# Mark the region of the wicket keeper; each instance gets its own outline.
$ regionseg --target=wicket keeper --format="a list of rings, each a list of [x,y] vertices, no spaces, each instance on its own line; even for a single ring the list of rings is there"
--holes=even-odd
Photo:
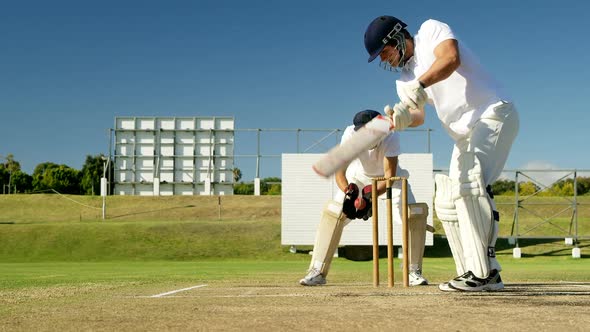
[[[344,227],[353,219],[369,219],[372,215],[372,177],[395,177],[396,173],[400,151],[400,141],[398,132],[392,131],[374,146],[363,152],[345,168],[341,169],[335,173],[335,178],[339,191],[332,200],[327,203],[323,211],[316,235],[312,258],[307,275],[299,283],[305,286],[325,285],[332,259],[338,247]],[[424,248],[426,220],[424,217],[420,226],[418,221],[410,224],[410,242],[414,244],[410,245],[410,252],[415,243],[419,248],[410,257],[410,286],[427,285],[428,281],[422,276],[422,257]],[[373,110],[364,110],[356,114],[353,119],[353,125],[346,127],[341,140],[342,145],[351,137],[353,132],[358,130],[381,113]],[[379,196],[386,191],[386,181],[380,181],[377,189]],[[415,223],[417,227],[411,227]]]

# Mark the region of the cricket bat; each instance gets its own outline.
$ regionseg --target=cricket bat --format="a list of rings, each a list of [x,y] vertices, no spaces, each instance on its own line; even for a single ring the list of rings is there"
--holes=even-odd
[[[344,143],[333,148],[312,166],[313,170],[319,175],[323,177],[329,177],[358,157],[362,152],[370,149],[374,146],[389,133],[393,128],[393,124],[391,118],[380,115],[373,119],[357,131],[353,133],[350,139]]]

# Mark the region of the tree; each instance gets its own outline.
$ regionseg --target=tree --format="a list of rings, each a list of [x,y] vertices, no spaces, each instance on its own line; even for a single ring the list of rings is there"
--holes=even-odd
[[[243,183],[238,183],[234,184],[234,194],[239,195],[253,195],[254,193],[254,185],[251,183],[245,183],[241,182]]]
[[[80,194],[80,171],[72,168],[66,165],[60,165],[50,162],[38,164],[34,171],[32,183],[34,191],[42,191],[52,189],[61,193],[72,194]]]
[[[528,181],[530,182],[520,182],[519,185],[519,194],[525,196],[533,195],[535,193],[540,189],[537,185],[532,182]]]
[[[86,160],[82,168],[81,173],[81,193],[88,195],[94,195],[99,193],[100,187],[100,178],[103,178],[106,157],[102,154],[94,156],[86,155]],[[108,173],[106,178],[109,178]]]
[[[508,193],[513,193],[515,188],[515,182],[510,180],[497,180],[491,185],[492,187],[492,191],[494,195],[502,195]]]
[[[281,193],[281,178],[275,177],[269,177],[261,180],[261,188],[260,190],[262,195],[280,195]]]
[[[233,174],[233,177],[234,183],[240,182],[239,181],[242,177],[242,173],[240,169],[236,167],[235,166],[232,170]]]
[[[26,193],[31,192],[33,187],[32,184],[32,176],[31,176],[20,170],[18,170],[12,174],[12,184],[13,188],[15,188],[17,193]]]
[[[36,166],[34,170],[32,176],[33,178],[32,183],[34,192],[35,191],[41,191],[49,189],[48,187],[45,187],[44,179],[46,172],[48,172],[51,168],[58,167],[58,165],[54,163],[50,162],[44,162],[46,163],[41,163]]]
[[[5,162],[0,164],[0,183],[3,189],[6,185],[9,189],[10,187],[9,192],[13,190],[14,186],[13,181],[13,176],[16,172],[20,171],[20,163],[14,159],[14,154],[9,154],[4,158]]]
[[[590,192],[590,177],[578,177],[577,180],[577,194],[580,195],[584,195]]]

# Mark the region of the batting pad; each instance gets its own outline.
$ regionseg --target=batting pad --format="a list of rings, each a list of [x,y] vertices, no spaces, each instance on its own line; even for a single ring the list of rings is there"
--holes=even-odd
[[[325,277],[327,276],[333,256],[339,244],[347,218],[342,213],[342,204],[332,200],[325,205],[319,225],[317,230],[310,267],[318,270]]]
[[[494,226],[494,221],[490,199],[485,188],[479,161],[475,154],[471,152],[461,153],[458,161],[459,171],[459,178],[453,181],[453,189],[461,239],[466,268],[479,278],[485,278],[489,275],[490,269],[490,264],[488,256],[488,247],[493,238]]]
[[[408,204],[409,212],[409,265],[410,271],[422,270],[422,266],[425,243],[426,235],[426,228],[428,212],[428,205],[425,203]]]
[[[455,263],[457,275],[461,275],[466,272],[465,265],[465,260],[463,254],[463,247],[461,241],[459,226],[455,204],[453,200],[451,179],[447,175],[441,174],[436,174],[435,177],[436,190],[435,197],[435,210],[439,219],[443,226]]]

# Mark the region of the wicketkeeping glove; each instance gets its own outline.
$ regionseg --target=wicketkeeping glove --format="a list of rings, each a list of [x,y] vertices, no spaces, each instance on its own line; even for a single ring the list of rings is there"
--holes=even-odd
[[[408,82],[397,82],[397,92],[401,102],[407,105],[411,108],[416,109],[422,109],[425,104],[427,99],[427,95],[420,81],[416,80]]]
[[[350,183],[347,188],[347,190],[345,194],[345,198],[343,202],[343,213],[350,219],[356,219],[357,210],[355,206],[355,202],[359,195],[359,190],[358,186],[354,183]]]
[[[355,201],[356,214],[356,218],[366,220],[372,216],[372,185],[368,185],[363,188],[361,193],[360,193]]]
[[[400,102],[394,105],[393,108],[389,105],[387,105],[383,108],[385,113],[392,118],[395,131],[402,131],[410,126],[412,122],[412,117],[410,112],[407,106]]]

